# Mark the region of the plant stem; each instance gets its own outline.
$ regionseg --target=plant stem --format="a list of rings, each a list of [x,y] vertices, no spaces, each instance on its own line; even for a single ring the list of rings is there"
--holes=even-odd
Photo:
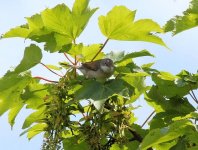
[[[141,126],[142,127],[145,125],[155,112],[154,110],[147,118]]]
[[[59,83],[57,81],[53,81],[42,77],[37,76],[32,78],[35,78],[43,80],[54,83]]]
[[[74,78],[76,78],[77,70],[76,72],[77,59],[76,54],[74,57],[74,63],[71,63],[75,66],[74,69]],[[73,40],[73,44],[76,45],[76,42],[74,38]]]
[[[198,101],[193,91],[191,90],[193,94],[192,95],[189,91],[189,94],[194,101],[198,104]]]
[[[128,129],[133,136],[132,140],[131,138],[130,141],[134,141],[135,140],[141,143],[143,139],[137,132],[130,129]]]
[[[103,49],[106,45],[109,40],[110,39],[106,39],[106,40],[102,46],[96,54],[92,59],[91,61],[93,61]]]
[[[51,72],[61,77],[63,77],[63,76],[57,73],[52,70],[47,66],[41,62],[39,63],[44,66],[46,68]]]
[[[67,55],[65,52],[64,54],[66,58],[70,63],[74,65],[75,63],[71,61],[71,60]]]

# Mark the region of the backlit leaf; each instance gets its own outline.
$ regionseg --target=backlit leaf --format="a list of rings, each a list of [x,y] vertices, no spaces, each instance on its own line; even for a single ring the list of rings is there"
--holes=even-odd
[[[15,74],[8,74],[10,75],[5,75],[4,77],[0,79],[0,115],[1,115],[8,110],[13,107],[15,107],[15,103],[16,104],[18,105],[21,100],[20,96],[22,93],[25,87],[30,83],[31,79],[28,74],[23,76]]]
[[[35,136],[46,130],[47,126],[47,124],[41,123],[39,124],[37,124],[32,127],[28,130],[27,136],[30,141],[34,136]]]
[[[123,58],[116,62],[121,62],[126,60],[129,59],[136,58],[137,57],[150,56],[154,57],[155,56],[148,51],[146,50],[140,50],[142,51],[134,52],[130,53],[125,55]]]
[[[22,129],[23,129],[27,128],[34,123],[38,123],[39,121],[40,120],[44,118],[46,116],[44,114],[45,108],[44,106],[43,108],[38,110],[38,111],[31,113],[25,120],[23,124]]]
[[[125,88],[125,82],[124,82],[121,80],[111,80],[106,84],[101,83],[94,80],[89,80],[85,82],[84,83],[80,89],[76,92],[76,99],[84,99],[101,100],[106,99],[114,94],[121,94],[122,92]]]
[[[83,150],[88,150],[89,149],[89,145],[84,141],[79,140],[78,138],[74,136],[74,137],[67,138],[63,140],[63,146],[65,150],[69,149],[70,150],[80,150],[78,149]]]
[[[142,145],[141,143],[140,149],[145,150],[155,145],[165,142],[170,141],[179,137],[185,134],[189,129],[193,129],[193,126],[190,121],[185,120],[181,120],[181,121],[174,122],[174,123],[167,127],[166,127],[159,129],[154,129],[149,132],[143,140]]]
[[[24,103],[20,102],[18,104],[14,104],[16,105],[12,107],[9,112],[8,117],[8,121],[11,126],[12,128],[15,122],[15,119],[18,114],[23,107],[24,105]]]
[[[41,49],[37,46],[33,44],[32,44],[28,47],[26,47],[23,58],[19,65],[15,68],[14,73],[20,73],[30,69],[39,63],[40,63],[42,56]]]
[[[99,26],[101,31],[107,38],[111,39],[127,41],[143,41],[150,42],[162,45],[162,46],[166,46],[162,39],[151,33],[155,32],[159,32],[162,33],[163,31],[157,23],[149,19],[145,19],[134,21],[134,19],[136,11],[132,11],[127,8],[124,6],[116,6],[105,16],[100,16],[99,19]]]
[[[190,3],[190,4],[189,8],[185,11],[184,11],[182,16],[176,16],[168,21],[167,22],[164,28],[165,32],[170,32],[170,31],[175,35],[179,33],[198,26],[198,6],[197,8],[198,4],[198,1],[196,0],[192,0]]]

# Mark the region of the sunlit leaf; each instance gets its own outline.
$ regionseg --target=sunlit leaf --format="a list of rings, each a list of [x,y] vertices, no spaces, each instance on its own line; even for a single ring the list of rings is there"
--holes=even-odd
[[[162,33],[163,31],[158,24],[153,21],[149,19],[145,19],[134,21],[134,19],[136,11],[132,11],[127,8],[124,6],[116,6],[105,16],[100,16],[99,19],[99,26],[101,31],[107,38],[111,39],[129,41],[143,41],[150,42],[162,45],[162,46],[166,46],[162,39],[151,33],[156,32],[160,32]]]
[[[82,48],[82,59],[84,62],[88,62],[92,60],[95,55],[97,54],[101,47],[101,44],[91,44],[93,45],[85,46]],[[104,57],[104,53],[102,52],[100,52],[94,60],[102,59]]]
[[[194,111],[195,111],[195,108],[188,102],[187,98],[184,98],[176,96],[169,99],[166,99],[161,92],[157,86],[152,86],[152,87],[148,93],[149,94],[145,95],[145,99],[147,100],[148,104],[152,106],[155,110],[156,112],[171,111],[175,113],[173,114],[181,115],[185,115]]]
[[[15,68],[14,73],[20,73],[30,69],[39,63],[40,63],[42,56],[41,49],[37,46],[33,44],[32,44],[28,47],[26,47],[23,58],[18,66]]]
[[[48,88],[48,86],[46,85],[40,84],[38,81],[34,80],[26,87],[21,95],[21,99],[23,99],[27,105],[26,108],[36,109],[41,106],[41,105],[45,103],[45,100],[47,100],[47,95],[49,95]]]
[[[189,93],[190,89],[190,87],[188,86],[179,87],[175,82],[177,78],[176,76],[169,74],[171,73],[165,73],[161,72],[158,74],[154,74],[152,75],[152,79],[158,87],[161,94],[167,96],[168,98],[176,96],[182,96],[180,97],[187,95]]]
[[[143,150],[145,150],[155,145],[165,142],[170,141],[179,137],[185,134],[190,128],[190,130],[193,129],[193,126],[190,121],[185,120],[181,120],[181,121],[174,122],[174,123],[167,127],[166,127],[159,129],[160,128],[156,129],[150,131],[143,140],[143,141],[140,147]]]
[[[41,119],[45,118],[44,111],[45,111],[45,107],[43,107],[43,108],[38,110],[38,111],[31,113],[25,120],[23,124],[22,129],[28,128],[28,127],[34,123],[38,123]]]
[[[84,99],[101,100],[106,99],[114,94],[121,94],[122,92],[125,88],[125,82],[124,82],[121,80],[112,80],[110,81],[106,84],[101,83],[94,80],[89,80],[85,82],[84,83],[80,89],[76,92],[76,99]]]
[[[25,26],[18,26],[20,27],[16,27],[9,30],[11,31],[6,32],[3,36],[3,38],[16,37],[20,37],[24,38],[28,37],[28,36],[30,32],[30,30]]]
[[[35,136],[41,133],[46,130],[47,126],[47,124],[41,123],[39,124],[37,124],[32,127],[28,130],[27,136],[30,141],[34,136]]]
[[[197,22],[198,18],[198,1],[196,0],[192,0],[190,3],[190,4],[189,8],[185,11],[184,11],[182,16],[176,16],[168,21],[167,22],[164,28],[165,32],[170,32],[170,31],[175,35],[179,33],[187,30],[198,26],[198,20]]]
[[[137,57],[150,56],[154,57],[155,56],[148,51],[146,50],[140,50],[142,51],[134,52],[130,53],[125,55],[123,58],[118,61],[115,62],[120,62],[124,61],[128,59],[136,58]]]
[[[29,75],[22,76],[14,74],[10,74],[12,75],[6,75],[2,78],[0,80],[0,115],[1,115],[8,110],[13,107],[15,107],[15,104],[18,104],[21,100],[20,96],[22,93],[25,87],[30,83],[31,79],[29,76]]]
[[[24,103],[20,102],[18,104],[14,104],[16,105],[12,107],[9,112],[8,117],[8,121],[11,126],[12,128],[15,122],[15,119],[18,114],[23,107],[24,105]]]
[[[61,67],[60,67],[53,65],[49,65],[47,64],[46,66],[51,69],[54,70],[59,70],[57,71],[61,70]]]
[[[78,149],[83,150],[88,150],[89,149],[89,145],[84,141],[79,140],[78,138],[74,136],[74,137],[67,138],[63,140],[63,146],[65,150],[69,149],[70,150],[80,150]]]
[[[121,60],[124,56],[125,52],[123,51],[116,52],[114,51],[109,52],[111,53],[106,54],[106,57],[112,59],[114,63],[115,62]]]
[[[76,1],[72,12],[65,4],[63,4],[57,5],[57,6],[51,9],[47,9],[42,12],[41,15],[45,26],[51,30],[60,34],[64,35],[69,38],[72,39],[76,39],[74,38],[78,37],[85,27],[90,18],[96,10],[97,9],[91,9],[93,10],[88,9],[86,4],[89,2],[86,0],[82,0],[84,1]],[[78,6],[79,10],[77,10],[77,8]]]

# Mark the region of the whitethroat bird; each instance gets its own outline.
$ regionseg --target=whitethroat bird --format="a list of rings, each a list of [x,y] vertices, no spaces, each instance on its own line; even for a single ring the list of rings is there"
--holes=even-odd
[[[94,61],[82,63],[81,66],[77,67],[77,69],[79,69],[83,74],[86,78],[93,78],[101,80],[107,79],[108,78],[113,74],[114,70],[114,65],[112,60],[108,58],[104,58],[106,59],[102,59]]]

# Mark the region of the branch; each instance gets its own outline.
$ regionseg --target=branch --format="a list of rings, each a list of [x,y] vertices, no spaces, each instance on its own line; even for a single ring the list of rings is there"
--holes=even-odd
[[[143,138],[136,132],[130,129],[127,129],[131,132],[129,133],[132,133],[134,137],[128,140],[130,141],[134,141],[135,140],[141,143],[143,140]],[[151,147],[146,150],[153,150]]]
[[[198,101],[195,95],[196,94],[191,94],[189,91],[189,94],[194,101],[198,104]],[[192,93],[195,93],[192,91],[191,89]]]
[[[36,78],[42,80],[43,80],[54,83],[59,83],[57,81],[53,81],[42,77],[37,76],[32,78]]]
[[[133,138],[129,139],[129,141],[133,141],[136,140],[141,143],[143,139],[138,133],[128,128],[128,129],[133,136]]]
[[[144,122],[141,127],[143,127],[145,125],[155,112],[154,110],[147,118]]]
[[[71,61],[71,60],[67,55],[65,52],[64,54],[66,58],[70,63],[74,65],[75,63]]]
[[[111,136],[107,143],[103,146],[102,150],[105,150],[110,148],[116,141],[116,139]]]
[[[39,63],[44,66],[46,68],[51,72],[61,77],[63,77],[63,76],[58,74],[58,73],[55,72],[47,66],[41,62]]]
[[[106,40],[103,45],[92,59],[91,61],[93,61],[103,49],[106,45],[109,40],[110,39],[106,39]]]

